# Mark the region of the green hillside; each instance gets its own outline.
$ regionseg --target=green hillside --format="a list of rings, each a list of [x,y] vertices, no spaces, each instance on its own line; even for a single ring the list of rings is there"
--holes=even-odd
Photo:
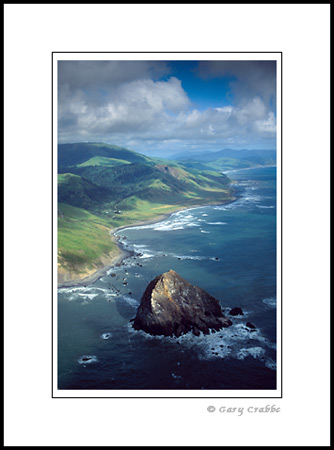
[[[109,230],[110,226],[108,221],[98,216],[96,216],[83,209],[72,206],[62,203],[58,203],[58,271],[63,272],[69,272],[79,277],[82,275],[88,275],[96,270],[101,266],[103,259],[107,259],[118,253],[118,249],[115,243],[111,239]]]
[[[105,165],[106,166],[115,166],[119,165],[130,164],[130,162],[126,160],[117,159],[108,157],[99,156],[95,156],[82,163],[77,165],[78,167],[95,166]]]
[[[90,210],[96,209],[102,203],[107,201],[110,197],[110,191],[93,183],[87,179],[81,177],[81,176],[70,173],[66,173],[64,174],[58,174],[58,202],[65,203]]]
[[[124,160],[127,162],[144,162],[150,159],[143,155],[121,147],[100,143],[73,143],[69,144],[58,144],[58,167],[75,166],[84,163],[92,158],[97,157],[111,158],[113,159]]]
[[[68,277],[82,276],[101,264],[106,255],[117,254],[118,249],[111,240],[108,229],[156,218],[182,208],[199,205],[224,203],[234,199],[234,191],[227,176],[217,171],[190,168],[179,162],[147,157],[125,149],[103,144],[64,144],[59,146],[60,152],[59,159],[58,190],[59,213],[58,218],[58,269]]]

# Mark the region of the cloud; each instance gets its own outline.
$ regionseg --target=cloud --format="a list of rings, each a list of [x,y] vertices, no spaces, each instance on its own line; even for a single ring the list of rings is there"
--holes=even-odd
[[[58,61],[58,84],[61,90],[64,87],[71,91],[81,89],[89,89],[98,90],[111,88],[112,90],[119,85],[125,83],[135,80],[144,79],[150,79],[157,80],[170,73],[170,69],[167,63],[162,61],[142,61]]]
[[[137,80],[121,84],[117,88],[113,87],[104,95],[100,102],[95,101],[93,105],[90,101],[90,96],[80,90],[70,93],[68,88],[64,88],[59,99],[59,123],[63,132],[83,132],[83,135],[102,133],[125,132],[148,132],[157,127],[158,124],[167,120],[169,116],[176,114],[190,106],[189,98],[181,86],[181,81],[174,77],[170,77],[167,81],[154,81],[150,79]]]
[[[239,73],[239,78],[232,82],[239,83],[238,98],[234,104],[201,110],[195,109],[183,87],[180,79],[174,76],[168,76],[170,70],[167,63],[138,61],[71,61],[61,62],[59,69],[58,112],[59,142],[71,142],[83,140],[102,141],[126,146],[144,152],[149,146],[173,151],[184,146],[218,146],[222,148],[226,145],[245,146],[271,139],[274,146],[276,131],[276,120],[269,101],[269,82],[261,87],[257,76],[262,73],[262,80],[266,79],[261,65],[246,65],[250,71],[253,66],[255,73],[247,77],[238,65],[225,65],[200,63],[198,69],[201,76],[220,76],[227,73]],[[241,84],[248,87],[247,93],[241,96]]]
[[[224,77],[231,77],[230,86],[234,95],[235,99],[237,103],[243,103],[247,102],[249,98],[260,97],[265,104],[269,107],[270,103],[275,108],[276,100],[276,61],[266,61],[200,61],[196,72],[199,77],[206,79]]]

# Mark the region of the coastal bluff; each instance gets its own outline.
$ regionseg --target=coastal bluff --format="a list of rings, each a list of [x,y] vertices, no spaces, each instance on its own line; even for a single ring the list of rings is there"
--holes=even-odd
[[[232,324],[231,320],[225,317],[218,301],[204,290],[191,284],[178,275],[174,270],[170,270],[158,276],[152,281],[148,285],[142,297],[140,305],[137,311],[136,317],[132,320],[134,329],[141,330],[153,335],[175,336],[177,337],[190,331],[197,336],[202,332],[207,335],[211,330],[217,331],[224,327],[228,327]]]

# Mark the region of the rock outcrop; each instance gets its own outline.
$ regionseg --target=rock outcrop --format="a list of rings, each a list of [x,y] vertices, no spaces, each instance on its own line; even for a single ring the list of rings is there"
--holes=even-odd
[[[197,336],[202,332],[207,335],[211,330],[217,331],[232,324],[231,320],[225,317],[218,301],[202,289],[191,284],[182,278],[173,269],[157,277],[150,282],[142,297],[140,305],[138,308],[136,317],[132,319],[134,328],[154,335],[177,336],[191,331]]]
[[[239,315],[243,315],[243,312],[241,308],[239,307],[235,307],[231,309],[229,313],[230,315],[235,316]]]

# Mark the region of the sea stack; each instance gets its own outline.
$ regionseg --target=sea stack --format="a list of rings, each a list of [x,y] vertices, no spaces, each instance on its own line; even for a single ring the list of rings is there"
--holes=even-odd
[[[228,327],[232,324],[231,320],[224,316],[219,301],[200,288],[191,284],[182,278],[174,270],[171,270],[158,276],[154,280],[150,282],[144,293],[137,311],[137,316],[133,319],[133,327],[137,330],[142,330],[153,335],[176,336],[192,331],[194,335],[198,335],[202,332],[207,335],[211,330],[217,331],[224,327]]]

